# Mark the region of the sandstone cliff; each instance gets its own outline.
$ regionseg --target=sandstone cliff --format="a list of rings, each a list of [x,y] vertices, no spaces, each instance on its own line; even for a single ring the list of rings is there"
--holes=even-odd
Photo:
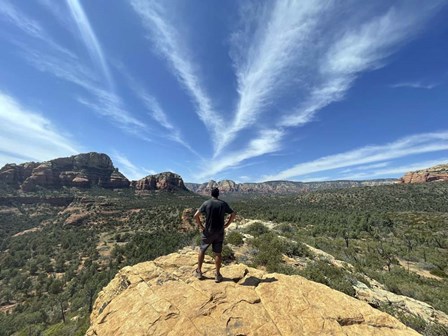
[[[188,191],[188,190],[185,186],[181,176],[171,172],[165,172],[154,175],[149,175],[137,181],[132,181],[132,186],[137,190],[158,190],[177,191],[181,190]]]
[[[278,274],[271,274],[239,264],[223,267],[222,272],[225,280],[217,285],[212,279],[213,273],[212,259],[207,257],[204,267],[206,279],[199,282],[193,275],[196,264],[196,253],[189,248],[180,252],[161,257],[153,261],[123,268],[98,296],[91,317],[91,325],[86,335],[278,335],[419,335],[391,316],[373,308],[367,304],[320,284],[309,281],[299,276],[290,276]]]
[[[440,165],[421,170],[407,173],[400,179],[401,183],[421,183],[437,181],[437,182],[448,181],[448,164]]]
[[[86,188],[96,186],[107,188],[128,188],[130,183],[128,179],[123,175],[114,167],[110,158],[105,154],[91,152],[52,160],[40,163],[31,162],[17,165],[15,164],[8,164],[0,169],[0,182],[22,189],[24,191],[34,191],[37,187],[41,187],[49,189],[64,187],[77,187]]]
[[[334,181],[312,182],[277,181],[273,181],[258,183],[236,183],[230,180],[224,180],[217,182],[213,180],[206,183],[199,184],[197,183],[186,183],[186,187],[192,191],[204,195],[209,195],[212,188],[218,187],[222,193],[246,194],[250,193],[271,194],[282,194],[297,193],[317,190],[341,188],[348,188],[366,186],[372,186],[397,183],[397,180],[393,179],[382,179],[378,180],[354,181]]]

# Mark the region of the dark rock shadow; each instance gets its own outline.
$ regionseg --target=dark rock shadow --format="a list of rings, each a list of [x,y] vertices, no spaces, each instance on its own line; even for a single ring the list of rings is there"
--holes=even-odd
[[[256,287],[261,283],[271,283],[279,280],[273,277],[263,279],[252,276],[249,277],[248,277],[239,285],[246,286],[251,286]]]

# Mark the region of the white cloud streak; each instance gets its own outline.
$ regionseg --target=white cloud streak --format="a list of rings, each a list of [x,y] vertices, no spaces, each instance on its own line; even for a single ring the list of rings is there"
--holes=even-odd
[[[344,98],[356,79],[361,73],[379,68],[385,64],[387,58],[403,44],[416,35],[423,24],[438,9],[438,2],[416,8],[411,6],[393,7],[383,14],[368,18],[355,16],[337,25],[334,24],[334,16],[339,14],[334,6],[335,2],[310,1],[305,4],[294,1],[277,1],[271,9],[258,10],[252,7],[244,12],[243,20],[248,20],[248,24],[232,40],[235,50],[247,52],[242,56],[238,51],[234,57],[240,98],[232,125],[219,140],[215,152],[215,157],[245,129],[252,126],[263,127],[262,115],[271,112],[267,120],[274,129],[284,132],[286,128],[302,126],[312,121],[318,111],[331,104]],[[295,85],[299,103],[296,108],[280,110],[273,116],[275,103],[285,96],[286,90],[281,90],[288,85]],[[247,147],[247,155],[242,156],[247,160],[252,149]],[[257,27],[254,32],[249,28],[254,25]],[[278,144],[272,148],[281,148]]]
[[[390,165],[390,162],[382,162],[377,164],[365,165],[359,166],[344,170],[340,173],[350,173],[354,171],[364,171],[372,169],[381,168],[383,168]]]
[[[78,0],[67,0],[68,7],[81,35],[81,37],[93,61],[101,68],[102,72],[106,79],[108,83],[110,88],[113,88],[113,84],[112,79],[103,51],[99,42],[82,7],[82,6]]]
[[[60,53],[65,57],[76,58],[76,57],[72,52],[58,44],[52,39],[39,22],[29,17],[24,13],[17,10],[8,0],[3,0],[5,1],[0,2],[0,17],[2,17],[18,29],[30,37],[39,40],[39,41]]]
[[[367,172],[362,172],[355,174],[348,174],[341,177],[341,179],[359,180],[360,179],[369,179],[381,177],[388,177],[400,175],[403,175],[408,172],[413,171],[424,169],[435,166],[441,164],[448,164],[448,157],[440,159],[436,160],[431,160],[409,164],[395,167],[391,167],[386,169],[375,170]]]
[[[318,84],[313,87],[304,103],[292,112],[285,115],[280,121],[279,126],[299,126],[311,121],[318,111],[332,103],[343,99],[346,93],[351,87],[356,78],[363,72],[376,69],[383,66],[387,57],[391,55],[400,45],[416,35],[422,25],[434,12],[436,6],[421,6],[419,10],[404,8],[392,8],[384,14],[373,18],[357,27],[351,27],[343,33],[342,37],[334,41],[326,51],[323,58],[318,60]]]
[[[418,81],[414,82],[402,82],[390,85],[391,88],[406,88],[421,89],[425,89],[429,90],[434,88],[440,85],[441,84],[435,83],[425,83]]]
[[[140,18],[144,26],[149,33],[159,51],[169,64],[180,83],[184,86],[196,105],[196,112],[203,123],[211,132],[214,140],[221,127],[223,120],[221,116],[214,111],[213,105],[211,99],[205,91],[197,75],[198,71],[198,66],[192,61],[192,57],[189,50],[184,45],[182,36],[180,36],[174,25],[169,23],[166,11],[161,5],[161,2],[151,1],[133,0],[131,3],[133,8]]]
[[[0,4],[0,14],[6,15],[10,23],[20,29],[28,36],[39,42],[36,46],[18,41],[10,41],[21,50],[20,55],[33,66],[40,71],[49,73],[56,77],[76,85],[84,89],[86,94],[77,98],[78,102],[93,110],[99,115],[108,118],[118,127],[136,136],[146,140],[147,126],[127,111],[120,96],[113,91],[113,85],[108,83],[108,87],[104,88],[104,82],[92,68],[83,63],[76,55],[53,40],[39,22],[32,19],[6,1]],[[89,51],[94,54],[96,61],[104,65],[104,75],[110,79],[109,71],[100,46],[81,7],[77,5],[77,1],[67,0],[72,3],[72,13]]]
[[[214,175],[226,169],[237,166],[242,162],[250,158],[261,156],[265,154],[279,150],[281,141],[284,135],[283,131],[275,130],[261,130],[257,138],[251,140],[245,149],[238,151],[232,152],[204,163],[205,167],[198,175],[198,179],[201,180],[212,177]]]
[[[306,51],[312,42],[310,39],[320,23],[320,15],[329,9],[328,3],[320,1],[299,2],[295,1],[276,1],[272,8],[247,8],[243,14],[246,21],[242,31],[235,33],[232,40],[235,51],[233,52],[240,99],[238,103],[234,119],[229,129],[222,133],[215,155],[218,155],[225,146],[232,142],[240,131],[254,124],[258,120],[258,116],[267,110],[272,104],[280,90],[291,83],[292,78],[306,63],[302,57],[307,56]],[[247,19],[247,15],[258,16],[257,29],[254,34],[249,27],[253,22]]]
[[[0,91],[0,166],[6,163],[11,159],[16,158],[23,162],[32,160],[35,161],[43,161],[52,159],[56,157],[62,157],[72,155],[80,152],[78,146],[68,137],[62,135],[61,131],[54,126],[51,121],[39,114],[23,106],[14,98]]]
[[[138,180],[152,174],[155,174],[155,171],[146,169],[141,167],[139,167],[134,164],[124,155],[114,150],[112,156],[114,163],[114,165],[118,167],[121,172],[130,180]]]
[[[383,145],[368,146],[346,152],[328,156],[307,162],[298,164],[290,168],[273,175],[263,177],[263,180],[281,180],[295,178],[313,173],[347,167],[389,160],[419,154],[448,150],[448,130],[443,132],[429,133],[415,135],[403,138],[391,143]]]

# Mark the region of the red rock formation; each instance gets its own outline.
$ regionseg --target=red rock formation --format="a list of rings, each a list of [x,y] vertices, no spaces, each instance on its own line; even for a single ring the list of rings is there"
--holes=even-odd
[[[312,182],[277,181],[273,181],[258,183],[236,183],[230,180],[225,180],[217,182],[212,180],[207,183],[200,184],[194,183],[185,183],[188,189],[196,193],[209,196],[212,188],[218,187],[223,194],[227,193],[242,194],[254,193],[263,194],[284,194],[299,193],[317,190],[358,187],[365,186],[373,186],[397,183],[397,179],[381,179],[379,180],[353,181],[334,181]]]
[[[91,153],[81,154],[69,157],[59,158],[49,161],[41,163],[26,163],[18,165],[14,164],[6,164],[0,171],[0,182],[2,182],[20,188],[24,191],[34,191],[37,187],[41,187],[49,189],[64,187],[71,187],[86,188],[96,186],[107,188],[128,188],[130,183],[128,179],[123,175],[114,167],[110,158],[105,154],[95,153]]]
[[[448,164],[443,164],[445,165],[440,165],[432,167],[426,169],[407,173],[400,179],[401,183],[423,183],[437,181],[441,182],[448,181]]]
[[[132,181],[132,186],[137,190],[165,190],[170,191],[179,190],[183,190],[187,191],[188,189],[186,188],[182,179],[179,175],[169,172],[164,172],[154,175],[149,175],[144,178],[137,181]]]

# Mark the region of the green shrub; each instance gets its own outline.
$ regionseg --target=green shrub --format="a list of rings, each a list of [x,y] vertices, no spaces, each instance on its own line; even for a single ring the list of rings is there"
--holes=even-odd
[[[433,269],[429,272],[433,275],[444,278],[448,278],[448,274],[441,270],[437,268]]]
[[[261,235],[257,237],[250,241],[250,242],[257,250],[253,261],[256,266],[265,266],[269,272],[273,272],[277,271],[278,265],[282,263],[282,255],[284,251],[284,242],[279,239],[274,233],[270,232]]]
[[[225,239],[227,242],[228,243],[236,246],[240,246],[244,244],[243,236],[238,232],[236,231],[231,231],[231,232],[227,234]]]
[[[428,324],[427,323],[424,319],[418,316],[411,315],[407,314],[398,314],[397,318],[404,324],[409,327],[415,330],[421,334],[424,334]]]
[[[263,223],[259,222],[254,222],[245,229],[245,232],[255,237],[257,237],[263,234],[265,234],[269,232],[269,230]]]
[[[284,252],[287,256],[291,257],[295,256],[302,257],[312,257],[312,254],[308,247],[302,243],[298,242],[292,242],[288,240],[284,240]]]
[[[279,225],[276,228],[279,232],[282,235],[286,237],[292,237],[296,232],[297,231],[295,227],[294,228],[291,224],[283,223]]]
[[[334,266],[330,265],[323,261],[317,261],[308,264],[300,273],[303,276],[310,280],[324,284],[334,289],[344,293],[353,297],[355,296],[355,291],[352,285],[354,281],[351,275],[345,272],[341,269]]]

